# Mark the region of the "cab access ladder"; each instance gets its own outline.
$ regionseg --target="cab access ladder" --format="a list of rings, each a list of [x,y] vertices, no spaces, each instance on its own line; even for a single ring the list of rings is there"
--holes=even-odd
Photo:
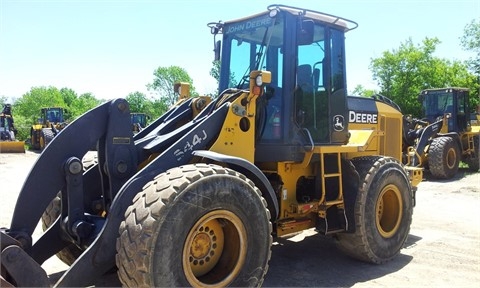
[[[348,223],[345,211],[342,177],[342,168],[341,153],[320,153],[320,171],[322,195],[319,201],[318,213],[317,230],[325,235],[348,230]],[[325,157],[330,157],[335,158],[333,162],[336,164],[326,167]],[[336,193],[336,197],[327,197],[327,192],[331,192]],[[338,191],[327,191],[327,189],[334,189]],[[326,185],[328,181],[330,185]],[[328,198],[334,198],[332,199],[326,199]]]

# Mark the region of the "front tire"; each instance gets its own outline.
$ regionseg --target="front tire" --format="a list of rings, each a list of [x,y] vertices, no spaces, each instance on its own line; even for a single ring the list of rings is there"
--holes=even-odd
[[[42,128],[40,138],[40,150],[42,150],[53,140],[54,136],[54,134],[51,128]]]
[[[438,137],[433,139],[429,149],[428,154],[429,170],[433,177],[440,179],[449,179],[455,176],[458,171],[460,160],[460,151],[454,139],[450,137]]]
[[[174,168],[158,176],[137,195],[125,214],[125,220],[120,224],[116,259],[120,281],[126,286],[173,287],[184,286],[203,287],[246,286],[260,286],[268,269],[272,243],[270,214],[266,207],[266,201],[261,197],[261,193],[247,177],[232,170],[215,165],[197,164]]]
[[[400,163],[391,158],[373,157],[366,157],[352,160],[359,174],[361,182],[355,205],[355,233],[337,233],[337,246],[348,255],[359,260],[379,264],[389,261],[399,253],[404,244],[409,233],[413,210],[412,190],[408,175]]]

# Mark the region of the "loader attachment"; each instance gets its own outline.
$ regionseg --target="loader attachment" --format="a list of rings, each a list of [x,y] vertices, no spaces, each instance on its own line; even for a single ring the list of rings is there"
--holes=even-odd
[[[14,124],[14,119],[12,113],[12,108],[10,104],[5,104],[3,108],[0,112],[0,153],[25,153],[25,144],[23,141],[19,141],[15,139],[15,134],[16,136],[17,130]]]
[[[25,142],[23,141],[0,141],[0,153],[25,153]]]
[[[411,166],[415,167],[417,166],[421,166],[422,162],[422,156],[425,152],[425,147],[429,144],[428,142],[440,132],[444,123],[444,119],[441,119],[431,124],[429,124],[425,127],[418,130],[412,130],[406,132],[407,138],[412,139],[417,139],[415,146],[411,148],[407,156],[408,158],[407,163]],[[409,140],[412,142],[414,140]]]
[[[215,109],[206,109],[192,120],[192,113],[189,100],[172,109],[134,136],[131,130],[129,104],[121,98],[103,104],[89,111],[67,126],[47,145],[30,172],[19,195],[10,228],[2,230],[2,239],[10,239],[11,245],[2,248],[2,257],[7,257],[7,253],[21,254],[22,263],[36,273],[29,273],[28,281],[36,286],[44,286],[42,264],[46,260],[69,245],[75,245],[83,252],[54,286],[86,286],[94,284],[96,279],[115,267],[115,244],[119,227],[126,209],[131,203],[134,196],[150,181],[157,175],[173,167],[189,163],[194,156],[193,151],[206,149],[216,140],[229,108],[229,103]],[[46,208],[57,195],[61,195],[61,215],[34,244],[32,240],[32,234]],[[93,146],[97,147],[98,163],[83,173],[81,159]],[[19,276],[23,271],[16,261],[8,264],[6,279],[12,283],[20,283]]]

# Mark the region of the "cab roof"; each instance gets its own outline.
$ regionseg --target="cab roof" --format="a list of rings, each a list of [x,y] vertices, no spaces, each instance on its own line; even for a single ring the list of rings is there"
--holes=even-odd
[[[305,18],[319,21],[336,26],[340,28],[346,32],[354,29],[358,27],[357,23],[351,20],[341,17],[325,13],[307,9],[284,5],[278,4],[274,4],[267,7],[267,11],[234,20],[226,21],[225,24],[228,24],[242,21],[264,15],[267,15],[273,11],[283,11],[295,15],[300,15]]]

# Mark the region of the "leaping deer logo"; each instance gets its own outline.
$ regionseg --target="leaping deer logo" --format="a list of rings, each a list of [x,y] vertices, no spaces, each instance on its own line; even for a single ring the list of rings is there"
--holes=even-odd
[[[344,129],[344,117],[341,115],[335,115],[334,118],[334,130],[337,131],[343,131]]]

